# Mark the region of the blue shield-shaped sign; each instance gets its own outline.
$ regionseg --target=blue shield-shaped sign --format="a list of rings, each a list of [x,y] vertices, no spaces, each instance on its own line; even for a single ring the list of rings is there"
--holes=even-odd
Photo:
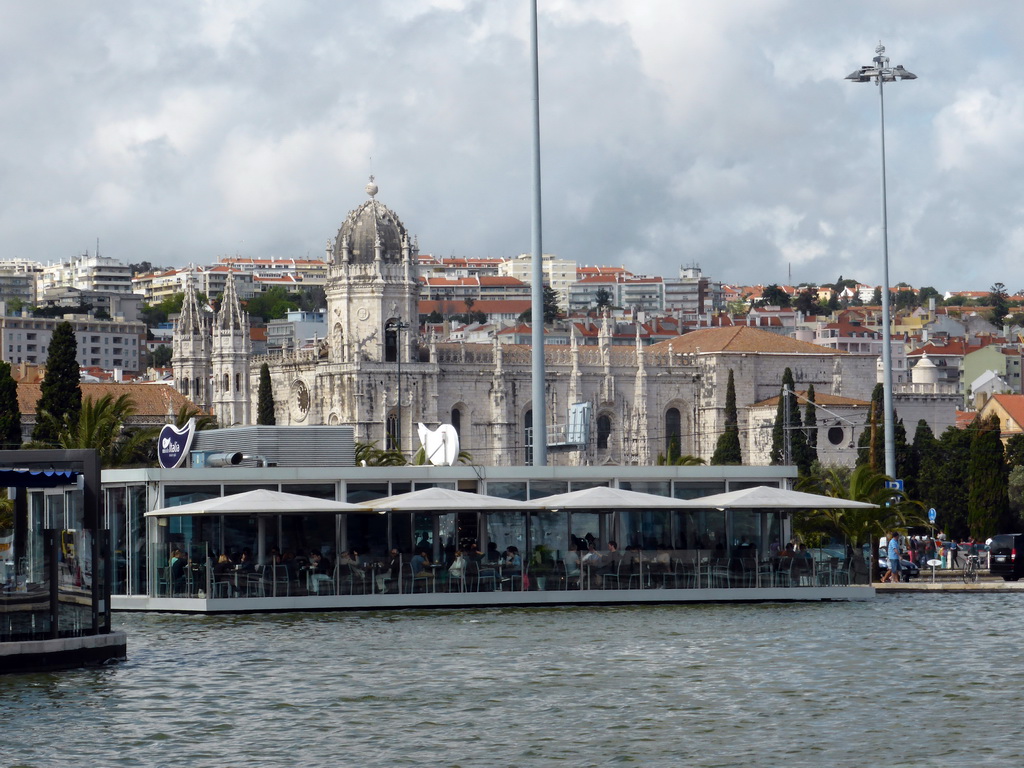
[[[161,467],[169,469],[181,466],[188,454],[195,431],[196,422],[193,417],[184,427],[180,429],[170,424],[165,425],[159,434],[157,449],[158,460]]]

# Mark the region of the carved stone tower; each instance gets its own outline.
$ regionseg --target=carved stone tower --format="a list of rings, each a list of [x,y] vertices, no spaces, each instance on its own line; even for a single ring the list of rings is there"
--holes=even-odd
[[[213,320],[211,350],[211,359],[213,378],[213,411],[221,428],[237,425],[245,426],[250,424],[250,379],[249,362],[251,350],[250,325],[247,313],[242,310],[237,294],[233,275],[229,272],[220,308]]]
[[[190,272],[185,282],[183,303],[179,317],[175,324],[172,345],[172,366],[176,389],[203,410],[208,411],[212,405],[210,387],[211,363],[211,342],[209,317],[200,309]]]
[[[378,189],[371,176],[365,191],[371,198],[349,214],[327,250],[332,266],[326,290],[332,360],[342,363],[369,361],[378,362],[414,362],[412,352],[416,347],[419,290],[415,263],[416,251],[404,226],[395,213],[375,199]]]

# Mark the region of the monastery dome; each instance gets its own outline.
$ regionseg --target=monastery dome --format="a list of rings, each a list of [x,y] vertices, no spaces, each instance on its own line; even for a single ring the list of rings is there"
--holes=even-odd
[[[382,261],[396,263],[402,261],[402,248],[408,241],[407,230],[395,213],[387,207],[375,199],[378,189],[371,176],[365,190],[371,198],[349,213],[338,232],[334,246],[334,263],[343,262],[343,250],[347,244],[349,255],[349,262],[366,264],[373,263],[375,259],[375,248],[378,242],[382,247]]]

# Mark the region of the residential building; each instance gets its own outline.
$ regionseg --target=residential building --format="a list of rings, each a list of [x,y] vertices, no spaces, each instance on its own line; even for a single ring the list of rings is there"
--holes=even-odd
[[[0,317],[0,354],[4,360],[14,365],[25,363],[42,366],[46,362],[50,340],[57,324],[66,320],[70,322],[75,332],[77,344],[77,359],[81,368],[96,367],[108,370],[119,369],[130,373],[144,370],[143,348],[146,337],[146,325],[139,321],[101,320],[81,315],[70,315],[63,318]]]

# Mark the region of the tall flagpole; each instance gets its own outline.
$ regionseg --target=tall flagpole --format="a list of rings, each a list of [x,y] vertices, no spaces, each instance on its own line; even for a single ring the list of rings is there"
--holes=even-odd
[[[546,466],[547,460],[544,337],[544,310],[541,189],[539,75],[537,0],[531,0],[532,105],[533,119],[533,176],[531,313],[532,317],[531,339],[532,347],[532,462],[534,466]]]

